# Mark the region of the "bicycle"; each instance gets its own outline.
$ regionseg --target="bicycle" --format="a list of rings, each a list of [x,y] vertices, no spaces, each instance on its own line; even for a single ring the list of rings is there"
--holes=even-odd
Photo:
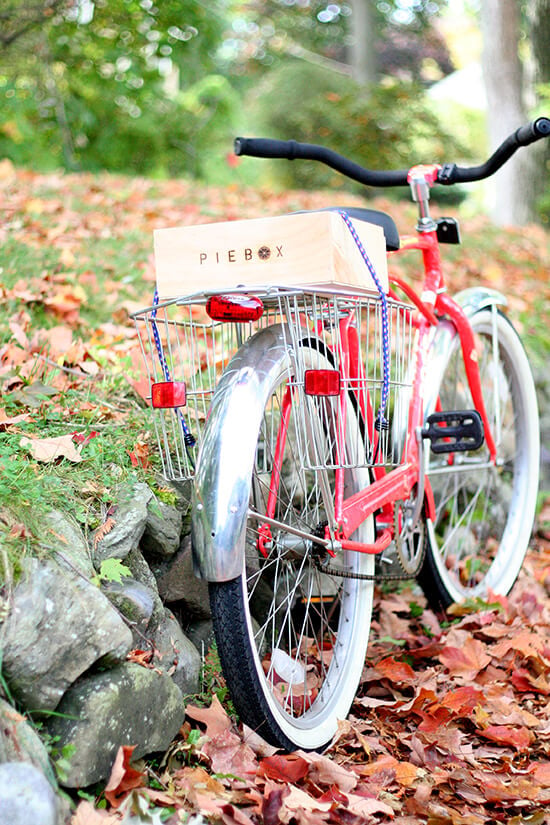
[[[214,628],[224,676],[240,718],[270,742],[285,749],[323,749],[349,711],[363,670],[376,581],[416,577],[435,610],[465,599],[508,593],[520,570],[532,531],[538,483],[539,439],[537,404],[529,363],[518,336],[502,310],[506,298],[493,290],[476,286],[451,298],[445,290],[439,244],[459,242],[458,225],[452,218],[433,219],[428,208],[430,187],[481,180],[495,173],[517,149],[550,134],[550,119],[542,118],[517,130],[481,166],[430,165],[389,172],[368,170],[321,146],[265,139],[236,139],[237,155],[320,161],[366,186],[409,186],[419,213],[416,236],[400,238],[391,216],[358,207],[340,213],[352,232],[354,219],[382,226],[389,255],[414,249],[422,253],[424,273],[420,292],[390,273],[390,291],[372,295],[271,286],[202,293],[155,305],[135,315],[151,380],[165,475],[193,482],[192,538],[196,572],[208,581]],[[202,430],[199,447],[187,421]],[[369,256],[359,241],[360,252],[369,266]]]

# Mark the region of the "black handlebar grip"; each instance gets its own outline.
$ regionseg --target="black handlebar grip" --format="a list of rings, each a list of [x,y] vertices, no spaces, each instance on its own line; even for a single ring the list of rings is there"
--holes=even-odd
[[[518,129],[515,134],[516,141],[521,146],[526,146],[542,138],[550,136],[550,118],[541,117],[536,120]]]
[[[234,153],[239,156],[243,155],[261,158],[277,158],[293,160],[296,156],[296,141],[291,140],[287,141],[273,139],[257,138],[249,138],[237,137],[234,142]]]

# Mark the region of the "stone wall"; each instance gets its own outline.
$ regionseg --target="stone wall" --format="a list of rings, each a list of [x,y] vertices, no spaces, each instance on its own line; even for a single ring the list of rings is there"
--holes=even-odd
[[[1,672],[8,701],[0,700],[0,808],[12,811],[10,822],[17,823],[14,794],[28,806],[24,823],[60,825],[68,819],[68,806],[58,792],[58,784],[68,789],[84,788],[108,777],[119,745],[135,745],[134,758],[168,748],[185,718],[185,697],[198,691],[202,653],[212,641],[207,585],[193,576],[190,541],[185,516],[187,505],[183,495],[175,506],[157,500],[147,485],[138,482],[120,491],[118,504],[103,527],[88,537],[63,512],[51,512],[45,531],[46,539],[38,558],[25,559],[21,578],[13,588],[0,619]],[[118,559],[131,574],[98,577],[107,559]],[[56,775],[51,763],[57,753],[68,760],[68,766]],[[40,812],[28,818],[35,802]]]

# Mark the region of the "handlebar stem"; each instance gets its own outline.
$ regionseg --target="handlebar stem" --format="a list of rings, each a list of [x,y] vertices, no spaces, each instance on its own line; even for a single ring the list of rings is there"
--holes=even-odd
[[[409,172],[408,179],[411,191],[412,200],[418,204],[418,222],[416,227],[418,232],[423,233],[435,231],[438,228],[436,222],[432,219],[429,209],[430,187],[433,181],[430,176],[423,167],[415,167]]]

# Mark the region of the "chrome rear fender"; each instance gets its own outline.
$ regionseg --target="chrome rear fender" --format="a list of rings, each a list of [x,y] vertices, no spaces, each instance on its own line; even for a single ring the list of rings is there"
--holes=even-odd
[[[193,490],[192,525],[193,564],[196,575],[209,581],[227,581],[242,575],[246,524],[258,433],[265,406],[275,380],[280,375],[281,363],[289,362],[290,357],[281,325],[274,325],[259,332],[246,343],[232,359],[215,390],[198,457]]]

